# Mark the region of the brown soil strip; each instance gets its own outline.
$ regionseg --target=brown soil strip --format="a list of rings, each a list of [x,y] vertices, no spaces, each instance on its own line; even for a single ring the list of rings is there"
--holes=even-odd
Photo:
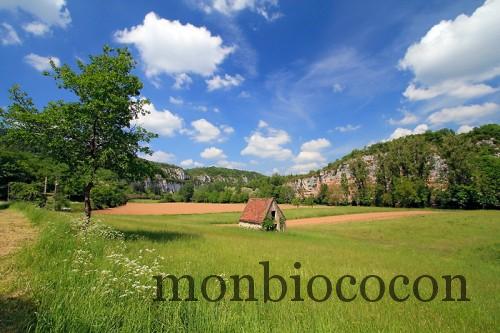
[[[342,215],[321,217],[309,218],[290,220],[287,221],[287,227],[295,228],[296,227],[302,227],[311,225],[326,224],[335,224],[357,222],[366,222],[382,220],[393,219],[404,217],[417,216],[421,216],[435,213],[431,211],[423,211],[410,211],[388,212],[380,212],[362,213]]]
[[[287,225],[287,228],[295,228],[326,224],[336,224],[358,222],[369,222],[373,221],[394,219],[415,216],[421,216],[436,213],[432,211],[418,210],[414,210],[412,211],[384,212],[359,213],[342,215],[319,217],[296,219],[286,221]],[[238,226],[238,224],[220,224],[217,226],[234,227]]]
[[[234,212],[242,212],[246,204],[245,203],[239,204],[222,204],[200,203],[127,203],[126,205],[114,208],[97,211],[94,212],[97,214],[124,215],[165,215],[188,214],[202,214],[211,213]],[[297,208],[294,205],[279,205],[283,209]]]

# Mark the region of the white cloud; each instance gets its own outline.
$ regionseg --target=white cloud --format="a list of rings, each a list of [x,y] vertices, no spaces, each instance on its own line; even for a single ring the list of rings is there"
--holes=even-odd
[[[500,109],[500,105],[495,103],[489,102],[482,104],[466,105],[455,107],[449,108],[445,108],[440,111],[433,113],[428,117],[428,121],[432,124],[436,125],[441,124],[449,123],[466,124],[476,123],[480,120],[486,118],[486,117],[495,115]]]
[[[160,17],[152,11],[146,15],[142,24],[116,32],[115,37],[118,42],[126,44],[133,44],[138,50],[145,67],[147,77],[154,77],[164,73],[172,75],[191,73],[206,76],[211,75],[229,54],[233,52],[234,47],[224,46],[222,38],[218,36],[213,36],[207,28],[195,26],[189,23],[183,24],[178,21],[172,21]]]
[[[327,139],[323,138],[308,141],[301,145],[301,150],[294,160],[295,164],[290,168],[290,172],[298,173],[302,173],[307,172],[313,169],[317,169],[326,162],[326,158],[321,153],[322,150],[331,146],[331,143]]]
[[[335,127],[335,130],[343,133],[345,132],[349,132],[359,130],[357,129],[361,128],[361,125],[356,125],[348,124],[345,126],[339,126]]]
[[[212,159],[219,160],[226,159],[227,157],[221,149],[214,147],[210,147],[208,148],[207,148],[201,152],[200,156],[205,159]]]
[[[323,162],[326,160],[325,159],[320,152],[316,151],[300,151],[299,154],[295,158],[295,162],[298,163],[308,162],[315,161]]]
[[[249,92],[245,91],[241,91],[238,96],[240,98],[250,98],[251,96]]]
[[[199,6],[207,13],[217,12],[226,15],[233,15],[247,9],[262,15],[267,21],[273,21],[281,17],[283,15],[275,9],[278,5],[278,0],[199,0]]]
[[[278,160],[285,160],[293,157],[292,151],[289,148],[282,147],[292,140],[286,131],[269,127],[267,123],[263,121],[260,121],[257,130],[254,131],[249,138],[246,138],[247,146],[241,151],[241,155],[256,156],[254,157]]]
[[[56,66],[60,66],[60,62],[59,58],[50,56],[45,57],[32,53],[30,53],[24,57],[24,61],[28,64],[32,66],[34,68],[39,71],[46,71],[51,69],[50,60],[52,60]]]
[[[175,155],[164,151],[159,150],[154,152],[153,151],[152,155],[141,155],[140,157],[150,161],[164,163],[170,163],[174,161],[175,159]]]
[[[326,148],[330,147],[330,143],[327,139],[323,138],[318,138],[320,139],[311,140],[304,143],[301,147],[301,151],[319,151],[325,148]]]
[[[181,105],[185,102],[180,98],[177,98],[172,96],[169,97],[169,102],[172,104],[177,105]]]
[[[394,131],[389,138],[388,141],[400,138],[405,136],[425,133],[429,128],[428,125],[424,124],[419,124],[421,125],[416,126],[413,130],[404,128],[398,128],[394,130]]]
[[[342,92],[344,89],[344,88],[341,84],[337,83],[334,83],[332,87],[333,92],[338,93]]]
[[[207,85],[207,91],[211,91],[224,88],[225,89],[229,89],[229,88],[238,86],[245,80],[242,76],[238,74],[234,76],[229,75],[225,73],[224,77],[217,75],[205,81]]]
[[[425,88],[418,88],[414,83],[410,83],[403,94],[407,98],[411,101],[428,100],[442,95],[446,95],[462,99],[466,99],[479,97],[497,92],[500,89],[484,84],[469,84],[458,81],[454,82],[447,81],[441,84]]]
[[[244,167],[247,164],[240,162],[224,160],[220,160],[216,162],[217,165],[222,167],[232,169],[236,169]]]
[[[0,9],[13,10],[21,10],[30,14],[37,18],[41,21],[50,26],[56,26],[64,28],[71,22],[71,18],[70,13],[66,6],[66,0],[3,0],[0,3]]]
[[[203,118],[191,122],[192,128],[191,130],[185,130],[185,133],[191,136],[192,139],[197,142],[222,142],[227,138],[222,134],[226,134],[228,135],[234,132],[234,128],[233,130],[232,127],[225,125],[217,126],[205,119]]]
[[[4,22],[0,26],[0,38],[2,45],[12,45],[21,44],[22,42],[14,28],[9,24]]]
[[[459,127],[456,132],[458,134],[462,134],[467,133],[473,130],[475,128],[472,126],[467,125],[463,125]]]
[[[153,103],[146,105],[143,108],[151,113],[139,116],[135,123],[157,134],[169,137],[174,136],[176,132],[181,131],[183,124],[183,119],[179,116],[170,112],[169,110],[157,110]]]
[[[489,94],[498,90],[481,83],[500,75],[500,26],[498,13],[500,13],[500,0],[487,0],[469,16],[462,14],[452,20],[444,20],[432,27],[420,41],[409,47],[403,59],[400,60],[400,67],[405,70],[411,70],[414,75],[414,79],[403,94],[410,100],[422,100],[434,98],[440,95],[446,95],[465,99]]]
[[[221,125],[221,128],[223,132],[227,134],[231,134],[234,133],[234,128],[230,126],[225,125]]]
[[[35,21],[31,22],[23,25],[23,29],[27,32],[32,34],[36,36],[42,36],[50,32],[50,27],[46,24],[41,22]]]
[[[205,164],[192,160],[194,159],[188,159],[181,161],[180,164],[183,167],[188,168],[197,167],[201,167]]]
[[[189,87],[193,81],[192,82],[192,78],[187,74],[185,73],[182,73],[174,75],[174,83],[172,87],[175,89],[178,89],[189,88]]]
[[[402,110],[403,116],[400,120],[396,119],[390,118],[388,122],[392,125],[408,125],[416,123],[418,121],[418,117],[412,113],[406,110]]]
[[[194,107],[194,108],[199,111],[202,112],[208,112],[208,107],[201,105],[197,106]]]
[[[301,163],[293,165],[289,170],[290,173],[302,174],[307,173],[312,170],[315,170],[320,168],[321,166],[319,163],[315,162],[310,162],[308,163]]]

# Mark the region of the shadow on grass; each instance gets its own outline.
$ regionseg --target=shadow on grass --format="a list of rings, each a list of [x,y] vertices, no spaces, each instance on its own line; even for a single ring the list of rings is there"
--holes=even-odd
[[[36,313],[35,315],[36,308],[35,304],[30,300],[20,296],[8,296],[0,295],[0,332],[23,332],[32,331],[36,325]]]
[[[196,239],[201,237],[196,234],[184,233],[168,231],[157,231],[135,230],[119,230],[125,235],[125,239],[129,241],[142,240],[147,240],[155,242],[162,242],[183,241]]]

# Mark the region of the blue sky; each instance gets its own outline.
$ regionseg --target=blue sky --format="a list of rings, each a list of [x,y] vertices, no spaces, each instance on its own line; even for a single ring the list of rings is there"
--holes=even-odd
[[[129,1],[0,0],[0,106],[8,106],[8,87],[18,82],[41,108],[50,100],[74,97],[56,88],[51,79],[41,75],[50,58],[59,63],[75,65],[76,59],[100,52],[104,44],[130,48],[138,63],[135,73],[144,81],[143,96],[151,100],[150,115],[137,121],[143,126],[161,135],[150,144],[155,152],[149,159],[190,167],[215,165],[271,173],[299,173],[319,168],[356,148],[361,148],[372,143],[445,127],[464,132],[475,126],[500,120],[500,0],[478,1],[313,1],[240,0]]]

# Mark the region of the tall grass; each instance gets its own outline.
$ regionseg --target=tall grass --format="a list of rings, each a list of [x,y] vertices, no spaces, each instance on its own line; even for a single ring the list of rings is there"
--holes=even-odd
[[[84,230],[73,214],[54,213],[28,206],[18,206],[40,229],[39,241],[22,254],[20,261],[24,270],[30,273],[24,282],[28,283],[38,307],[35,332],[96,332],[193,331],[197,332],[242,331],[248,332],[279,331],[297,332],[302,331],[433,331],[460,331],[495,332],[499,327],[500,300],[499,223],[500,212],[454,212],[363,224],[320,225],[285,233],[268,233],[231,228],[215,227],[213,223],[229,223],[236,215],[232,213],[176,216],[101,216],[103,222]],[[305,284],[313,275],[324,274],[334,280],[347,273],[360,278],[374,273],[389,281],[395,274],[407,274],[411,280],[424,273],[438,277],[445,274],[461,274],[467,277],[469,302],[441,302],[444,290],[440,289],[439,297],[434,302],[422,303],[412,298],[400,304],[387,297],[376,303],[365,302],[359,297],[351,303],[344,303],[333,297],[325,303],[317,303],[306,297],[304,302],[291,302],[293,288],[288,277],[289,290],[284,301],[277,303],[263,303],[262,268],[258,262],[269,259],[272,274],[290,275],[299,274],[303,281],[301,294],[306,295]],[[151,276],[161,273],[191,274],[196,280],[196,296],[202,300],[199,287],[203,278],[212,274],[220,275],[228,281],[228,295],[222,302],[152,302],[155,282]],[[231,302],[232,286],[228,277],[233,274],[254,274],[256,281],[256,296],[259,302]],[[216,293],[217,285],[211,283],[209,293]],[[298,270],[292,266],[295,261],[301,262],[302,268]],[[314,288],[319,296],[323,290],[319,284]],[[353,286],[346,291],[353,294],[357,289]],[[400,287],[397,292],[406,292],[406,288]],[[181,292],[187,291],[184,285]]]

